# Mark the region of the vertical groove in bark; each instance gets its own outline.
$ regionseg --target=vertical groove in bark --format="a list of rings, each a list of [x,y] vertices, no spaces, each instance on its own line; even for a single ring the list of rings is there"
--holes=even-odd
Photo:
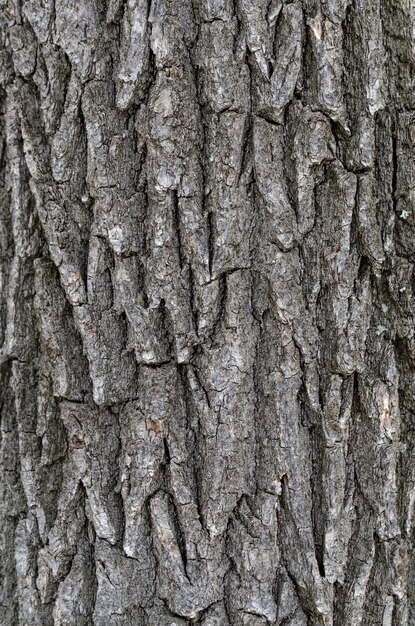
[[[4,1],[0,10],[0,207],[1,561],[1,622],[8,625],[263,626],[401,626],[415,622],[414,547],[414,303],[415,187],[414,14],[411,3],[394,0],[208,0],[45,0]]]

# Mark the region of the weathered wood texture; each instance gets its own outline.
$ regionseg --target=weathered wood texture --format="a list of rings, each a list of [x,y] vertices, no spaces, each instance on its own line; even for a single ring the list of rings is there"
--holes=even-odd
[[[414,353],[415,167],[415,3],[411,0],[1,0],[1,96],[1,472],[1,623],[7,626],[188,626],[402,626],[415,624],[414,535],[415,472]]]

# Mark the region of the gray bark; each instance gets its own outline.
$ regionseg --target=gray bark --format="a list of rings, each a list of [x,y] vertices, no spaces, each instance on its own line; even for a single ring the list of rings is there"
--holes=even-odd
[[[414,535],[415,472],[414,347],[415,175],[415,5],[410,0],[4,0],[0,3],[1,269],[0,331],[1,337],[1,623],[5,625],[116,626],[400,626],[415,624]]]

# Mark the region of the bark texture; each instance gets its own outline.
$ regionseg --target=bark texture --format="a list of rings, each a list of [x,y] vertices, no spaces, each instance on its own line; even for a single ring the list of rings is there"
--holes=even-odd
[[[415,0],[0,0],[1,293],[1,623],[7,626],[188,626],[402,626],[415,624],[414,533],[415,474],[414,347],[415,175]]]

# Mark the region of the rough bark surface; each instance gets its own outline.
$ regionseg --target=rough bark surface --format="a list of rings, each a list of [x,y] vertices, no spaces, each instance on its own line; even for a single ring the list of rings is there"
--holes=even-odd
[[[409,0],[2,0],[0,22],[1,302],[1,623],[7,626],[187,626],[400,626],[415,624],[414,506],[415,502],[414,321],[415,200],[415,3]]]

